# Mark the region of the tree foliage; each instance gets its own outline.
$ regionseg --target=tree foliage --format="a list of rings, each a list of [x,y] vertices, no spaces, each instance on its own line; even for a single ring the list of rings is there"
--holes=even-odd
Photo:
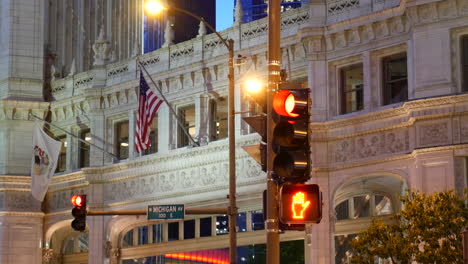
[[[358,235],[351,243],[354,253],[350,263],[373,264],[376,258],[389,259],[391,263],[410,263],[414,261],[421,263],[463,263],[461,231],[468,225],[468,211],[465,205],[467,198],[467,191],[462,197],[453,191],[428,194],[422,193],[411,189],[401,200],[403,205],[402,210],[393,216],[391,220],[385,222],[381,219],[373,219],[368,229]]]

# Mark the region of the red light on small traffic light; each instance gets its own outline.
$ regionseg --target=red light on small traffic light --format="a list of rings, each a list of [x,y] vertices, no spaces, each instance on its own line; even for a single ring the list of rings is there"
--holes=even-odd
[[[71,200],[71,202],[74,206],[78,207],[82,207],[84,205],[85,199],[80,195],[74,195]]]
[[[304,219],[304,213],[310,205],[310,201],[308,199],[306,202],[306,198],[304,192],[297,192],[293,195],[292,200],[291,207],[293,215],[293,219],[300,219],[300,220]]]
[[[296,106],[295,96],[288,90],[282,90],[275,94],[275,95],[273,99],[273,108],[277,114],[284,116],[291,117],[297,117],[300,115],[298,114],[293,112]]]

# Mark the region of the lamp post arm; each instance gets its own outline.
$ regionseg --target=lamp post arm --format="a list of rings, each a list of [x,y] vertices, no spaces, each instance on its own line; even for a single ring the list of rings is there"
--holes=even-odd
[[[174,6],[166,6],[166,8],[175,10],[176,11],[186,14],[200,21],[206,25],[204,26],[206,26],[217,35],[217,37],[221,40],[228,50],[230,49],[230,46],[226,40],[216,31],[214,27],[209,24],[205,19],[190,12],[180,8],[178,8]]]

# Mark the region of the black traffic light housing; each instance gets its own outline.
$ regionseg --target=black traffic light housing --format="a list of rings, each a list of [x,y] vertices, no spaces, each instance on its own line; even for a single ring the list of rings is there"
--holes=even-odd
[[[71,201],[74,206],[71,213],[74,218],[74,219],[71,224],[71,226],[74,230],[82,232],[85,231],[86,227],[86,195],[74,195],[71,200]]]
[[[280,116],[276,120],[273,132],[273,150],[276,155],[273,162],[273,170],[278,181],[292,183],[304,183],[309,179],[310,169],[310,156],[308,134],[309,116],[309,89],[287,89],[281,90],[275,94],[272,104],[275,113]]]

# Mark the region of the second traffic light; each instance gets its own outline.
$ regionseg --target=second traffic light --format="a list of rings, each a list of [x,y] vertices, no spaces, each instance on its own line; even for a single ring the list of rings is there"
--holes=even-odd
[[[273,170],[277,178],[285,182],[294,183],[303,183],[309,179],[310,165],[310,156],[308,136],[309,112],[309,89],[284,89],[276,93],[272,102],[274,110],[279,116],[273,131],[273,149],[276,155],[273,162]]]
[[[74,195],[71,200],[72,204],[73,204],[72,215],[74,219],[71,224],[71,226],[74,230],[82,232],[85,231],[86,227],[86,195]]]

